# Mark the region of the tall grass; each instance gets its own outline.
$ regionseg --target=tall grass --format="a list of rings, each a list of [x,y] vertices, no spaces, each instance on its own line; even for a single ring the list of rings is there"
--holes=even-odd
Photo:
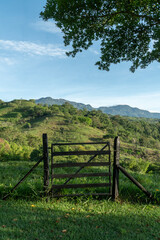
[[[11,190],[17,183],[30,169],[36,162],[20,161],[9,161],[7,162],[0,162],[0,196],[1,198]],[[40,164],[31,174],[12,194],[13,198],[28,199],[34,199],[41,198],[43,194],[43,163]],[[140,202],[147,202],[148,200],[144,193],[140,190],[128,179],[120,172],[120,176],[119,189],[120,199],[135,202],[139,201]],[[160,200],[160,175],[155,173],[145,174],[141,173],[137,173],[130,171],[131,175],[137,179],[157,200]],[[96,178],[81,178],[71,179],[70,183],[93,183],[104,182],[102,183],[108,182],[108,177],[98,177]],[[106,192],[109,190],[106,188],[101,188],[97,189],[91,188],[93,189],[66,189],[61,191],[62,194],[69,194],[89,192]],[[108,169],[104,167],[99,168],[95,167],[90,168],[83,169],[81,173],[93,171],[96,172],[108,172]],[[63,184],[66,179],[54,179],[54,184]],[[68,173],[68,169],[66,168],[60,171],[56,173]],[[74,167],[70,173],[73,173],[78,169]]]
[[[160,209],[157,204],[148,204],[145,195],[141,192],[130,182],[124,176],[120,174],[120,197],[117,202],[113,202],[108,198],[94,198],[90,197],[50,199],[47,203],[45,198],[42,198],[43,184],[43,166],[41,163],[31,175],[27,178],[25,182],[20,185],[7,201],[0,200],[0,239],[3,240],[54,240],[62,239],[69,240],[91,240],[95,239],[102,240],[125,240],[159,240]],[[0,193],[1,199],[15,185],[34,164],[34,162],[26,162],[10,161],[0,163]],[[132,172],[133,175],[145,185],[145,187],[153,193],[158,194],[160,180],[160,176],[155,174],[140,174]]]

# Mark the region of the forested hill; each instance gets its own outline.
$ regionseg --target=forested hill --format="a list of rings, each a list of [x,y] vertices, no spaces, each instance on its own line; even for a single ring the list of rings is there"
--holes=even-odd
[[[45,97],[47,98],[42,98],[35,100],[36,103],[51,105],[55,104],[60,105],[64,104],[66,102],[70,103],[73,106],[78,109],[87,109],[88,111],[95,110],[100,110],[104,113],[114,115],[126,116],[133,117],[151,118],[156,119],[160,119],[160,113],[152,113],[148,111],[139,109],[138,108],[134,108],[127,105],[120,105],[109,107],[105,107],[94,108],[90,105],[88,104],[86,105],[82,103],[78,103],[71,101],[70,101],[63,99],[54,99],[50,97]]]
[[[10,102],[6,102],[0,101],[0,161],[20,159],[18,160],[37,160],[40,155],[41,157],[42,136],[43,132],[48,134],[49,144],[60,142],[81,142],[104,141],[109,141],[112,143],[115,136],[120,136],[121,146],[121,162],[128,160],[135,169],[135,162],[138,169],[143,167],[139,164],[141,163],[145,166],[144,171],[151,171],[153,167],[151,167],[150,162],[155,165],[154,169],[160,169],[158,164],[160,157],[160,120],[156,119],[133,118],[129,117],[108,115],[99,110],[95,110],[89,111],[85,109],[80,109],[74,108],[71,104],[67,103],[60,105],[44,106],[40,104],[36,104],[34,100],[14,100]],[[129,150],[124,149],[127,144],[129,146]],[[148,167],[146,169],[146,163]]]
[[[74,101],[70,101],[63,99],[54,99],[50,97],[45,97],[47,98],[41,98],[34,101],[38,104],[39,104],[39,103],[44,105],[46,104],[50,106],[55,104],[57,105],[61,105],[65,103],[66,102],[70,103],[73,106],[78,109],[88,109],[86,110],[90,111],[94,109],[91,105],[87,104],[72,102]]]
[[[98,109],[102,111],[104,113],[110,114],[113,115],[127,116],[132,117],[138,117],[147,118],[160,119],[160,113],[152,113],[146,110],[143,110],[136,108],[131,107],[127,105],[116,105],[118,106],[106,107],[99,107]]]

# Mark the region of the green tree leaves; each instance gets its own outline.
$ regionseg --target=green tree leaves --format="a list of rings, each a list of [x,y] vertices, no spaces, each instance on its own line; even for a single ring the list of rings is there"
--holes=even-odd
[[[84,49],[88,49],[95,41],[100,40],[101,48],[101,55],[100,60],[95,64],[101,69],[109,71],[110,65],[119,63],[125,61],[129,61],[133,63],[130,69],[133,73],[138,67],[144,68],[154,61],[160,62],[160,5],[158,0],[122,0],[118,1],[112,0],[104,1],[106,0],[72,0],[68,1],[64,0],[47,0],[45,10],[40,15],[45,20],[52,19],[56,21],[57,26],[61,29],[64,34],[64,43],[66,46],[71,44],[73,49],[66,54],[73,57]]]

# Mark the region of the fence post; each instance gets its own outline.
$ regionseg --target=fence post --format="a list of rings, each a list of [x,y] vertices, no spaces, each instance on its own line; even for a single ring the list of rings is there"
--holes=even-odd
[[[119,137],[116,137],[114,140],[114,155],[113,170],[113,178],[112,193],[112,199],[114,202],[119,195],[119,169],[118,167],[119,163],[120,147],[120,142]]]
[[[47,134],[43,134],[43,152],[44,168],[44,195],[46,196],[48,195],[49,181],[49,161],[48,146],[48,141]]]

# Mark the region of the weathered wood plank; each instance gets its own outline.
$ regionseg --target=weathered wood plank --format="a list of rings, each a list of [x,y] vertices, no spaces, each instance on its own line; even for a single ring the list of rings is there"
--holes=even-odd
[[[64,178],[71,178],[69,177],[74,178],[89,177],[100,177],[105,176],[103,177],[110,176],[111,173],[84,173],[82,174],[53,174],[52,177],[53,178],[59,179]]]
[[[43,134],[43,152],[44,168],[44,194],[47,195],[49,184],[49,160],[48,145],[48,141],[47,134]]]
[[[92,145],[101,144],[105,144],[110,145],[110,142],[82,142],[80,143],[56,143],[52,144],[52,146],[56,146],[67,145]]]
[[[116,137],[114,141],[114,156],[113,171],[113,179],[112,194],[112,198],[114,202],[119,195],[119,170],[117,166],[119,164],[120,150],[120,142],[119,137]]]
[[[68,162],[66,163],[56,163],[52,164],[52,168],[56,168],[71,167],[81,167],[96,166],[109,166],[110,163],[108,162],[88,162],[90,163],[79,162],[75,163],[71,162],[70,163]]]
[[[54,152],[53,151],[52,156],[63,156],[78,155],[105,155],[110,154],[110,151],[69,151],[67,152]]]
[[[52,189],[56,189],[69,188],[87,188],[96,187],[94,188],[101,187],[106,187],[111,185],[108,183],[93,183],[91,184],[65,184],[67,185],[62,184],[56,185],[52,185]]]

